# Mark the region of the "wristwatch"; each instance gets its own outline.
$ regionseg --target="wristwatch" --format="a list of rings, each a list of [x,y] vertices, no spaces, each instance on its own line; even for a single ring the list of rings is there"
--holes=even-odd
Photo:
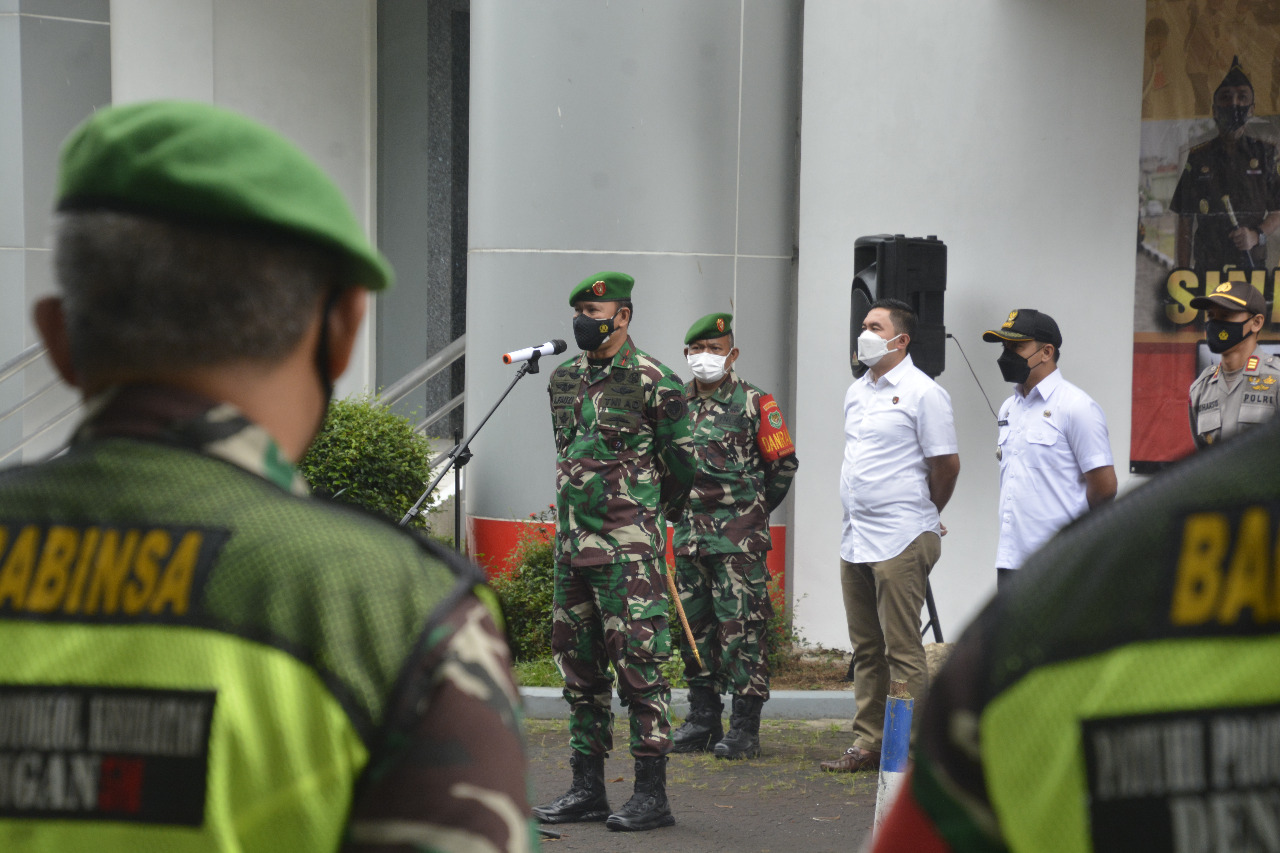
[[[1267,238],[1266,233],[1262,232],[1260,228],[1254,228],[1258,236],[1257,239],[1257,245],[1265,247],[1267,242]]]

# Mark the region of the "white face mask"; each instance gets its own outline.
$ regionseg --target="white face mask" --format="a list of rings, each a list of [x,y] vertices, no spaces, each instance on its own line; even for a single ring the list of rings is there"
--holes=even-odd
[[[717,355],[706,352],[689,354],[687,358],[694,376],[699,380],[706,383],[717,382],[726,375],[725,363],[727,359],[727,355]]]
[[[859,362],[868,366],[873,366],[881,360],[889,351],[889,344],[902,335],[897,335],[887,340],[882,338],[870,329],[862,331],[857,340],[857,353]]]

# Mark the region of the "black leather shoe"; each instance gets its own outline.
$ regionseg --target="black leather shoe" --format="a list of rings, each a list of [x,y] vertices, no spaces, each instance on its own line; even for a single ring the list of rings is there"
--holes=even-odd
[[[689,695],[690,710],[685,722],[672,733],[673,753],[710,752],[714,745],[722,739],[724,735],[721,717],[723,706],[720,696],[708,688],[690,688]]]
[[[574,780],[566,793],[549,804],[531,809],[534,818],[543,823],[599,822],[609,817],[610,812],[604,778],[604,755],[587,755],[574,751],[569,758]]]
[[[635,783],[633,795],[621,809],[607,818],[606,828],[616,831],[643,831],[674,825],[675,820],[670,810],[665,791],[665,780],[666,756],[635,758]]]
[[[733,698],[730,731],[715,746],[713,751],[717,758],[732,759],[754,758],[760,755],[759,729],[761,712],[764,700],[760,696],[740,695]]]

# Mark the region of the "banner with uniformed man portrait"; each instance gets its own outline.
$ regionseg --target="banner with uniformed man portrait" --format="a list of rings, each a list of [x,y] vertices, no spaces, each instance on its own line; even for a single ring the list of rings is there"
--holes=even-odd
[[[1263,351],[1280,351],[1280,337],[1274,328],[1277,267],[1280,263],[1280,65],[1280,0],[1148,0],[1144,45],[1139,200],[1135,294],[1131,471],[1148,474],[1194,450],[1188,410],[1188,389],[1198,374],[1218,359],[1204,342],[1203,312],[1189,306],[1194,297],[1212,294],[1228,280],[1247,281],[1263,293],[1270,312],[1260,337]]]

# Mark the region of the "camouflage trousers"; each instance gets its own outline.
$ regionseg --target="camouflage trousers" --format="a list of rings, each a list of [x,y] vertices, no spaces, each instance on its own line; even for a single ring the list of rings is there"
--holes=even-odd
[[[773,611],[767,588],[768,574],[764,551],[677,558],[677,576],[681,599],[703,664],[700,669],[691,651],[682,647],[685,676],[691,687],[707,687],[716,692],[758,696],[767,701],[769,697],[769,672],[765,646],[765,632]]]
[[[613,748],[611,700],[613,679],[607,668],[611,664],[617,676],[618,695],[630,714],[630,751],[636,757],[662,756],[671,750],[669,715],[670,686],[659,665],[671,658],[671,638],[667,617],[667,599],[663,560],[653,559],[584,567],[556,564],[551,645],[556,664],[565,681],[564,696],[570,707],[570,748],[585,754],[606,754]]]

